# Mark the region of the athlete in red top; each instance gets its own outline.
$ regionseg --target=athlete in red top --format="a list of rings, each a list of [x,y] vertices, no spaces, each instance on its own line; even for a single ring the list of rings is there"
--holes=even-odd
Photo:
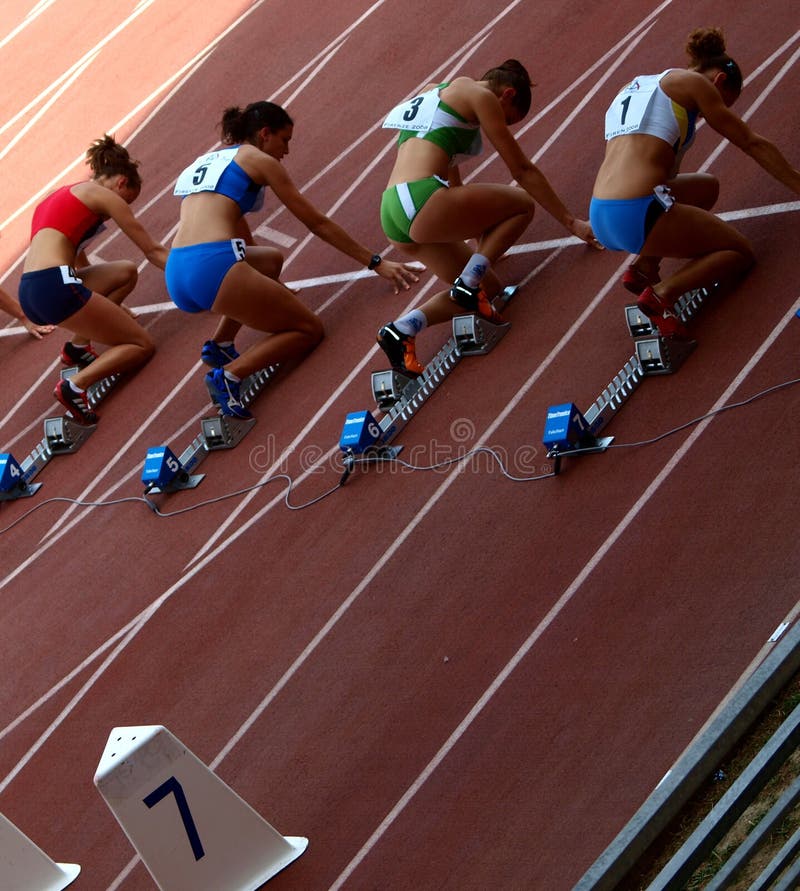
[[[79,366],[79,372],[68,381],[59,380],[54,395],[80,423],[94,423],[97,416],[90,410],[85,391],[91,384],[110,375],[138,368],[151,358],[155,348],[148,334],[121,304],[134,287],[138,277],[136,263],[126,260],[89,265],[85,250],[86,243],[103,228],[106,221],[112,218],[152,263],[163,270],[169,250],[153,240],[128,207],[138,196],[142,185],[137,163],[131,160],[127,150],[107,134],[89,147],[86,157],[93,174],[93,179],[60,188],[43,200],[34,211],[31,239],[19,288],[19,302],[27,317],[36,325],[62,325],[76,336],[63,346],[62,363]],[[92,338],[110,347],[98,357],[90,345]]]

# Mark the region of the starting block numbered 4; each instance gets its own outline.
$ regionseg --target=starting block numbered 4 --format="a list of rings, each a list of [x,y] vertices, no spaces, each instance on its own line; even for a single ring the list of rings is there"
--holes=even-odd
[[[487,355],[510,329],[510,323],[495,324],[477,315],[459,315],[452,319],[452,335],[427,365],[420,377],[411,378],[393,369],[373,372],[371,376],[372,393],[377,406],[385,415],[378,421],[368,412],[350,413],[346,419],[339,445],[346,454],[365,454],[373,456],[394,457],[395,452],[384,449],[406,425],[464,356]],[[517,286],[508,286],[494,302],[499,310],[506,305],[518,291]],[[357,429],[355,440],[352,434]]]
[[[171,891],[254,891],[299,857],[307,848],[308,838],[282,836],[162,725],[116,728],[110,734],[93,782],[160,889]]]
[[[22,462],[18,463],[10,453],[0,454],[0,501],[14,500],[23,497],[29,497],[37,492],[41,484],[31,484],[33,479],[56,455],[71,454],[77,451],[95,431],[97,425],[84,425],[77,423],[69,415],[44,419],[44,438]],[[107,396],[119,379],[120,375],[112,375],[91,385],[86,392],[89,405],[93,409]],[[73,367],[62,370],[61,375],[62,379],[68,379],[78,372],[78,368]]]

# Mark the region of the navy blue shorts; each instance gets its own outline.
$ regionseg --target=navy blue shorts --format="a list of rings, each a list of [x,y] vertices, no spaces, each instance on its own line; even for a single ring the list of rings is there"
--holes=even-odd
[[[210,310],[215,300],[217,293],[228,270],[236,263],[245,260],[246,246],[242,239],[235,238],[227,241],[204,243],[182,247],[172,248],[169,253],[165,271],[165,280],[168,292],[174,303],[182,310],[193,313]]]
[[[18,291],[19,301],[22,309],[29,320],[38,325],[59,325],[86,305],[92,293],[76,275],[74,270],[68,266],[60,266],[24,273],[21,278]]]

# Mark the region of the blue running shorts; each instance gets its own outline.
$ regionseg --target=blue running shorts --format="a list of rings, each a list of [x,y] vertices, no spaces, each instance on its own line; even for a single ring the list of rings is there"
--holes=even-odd
[[[165,270],[165,281],[170,298],[181,310],[192,313],[210,310],[216,298],[217,293],[227,272],[234,264],[245,260],[246,246],[242,239],[235,238],[227,241],[204,243],[170,249]]]

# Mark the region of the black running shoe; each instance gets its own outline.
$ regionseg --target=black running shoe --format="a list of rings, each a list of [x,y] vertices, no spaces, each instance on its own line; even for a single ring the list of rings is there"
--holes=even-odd
[[[389,360],[394,369],[414,379],[424,372],[424,368],[417,359],[415,352],[415,338],[409,335],[402,334],[393,323],[388,323],[377,332],[377,341]]]
[[[450,299],[466,310],[475,313],[493,323],[502,324],[503,320],[501,315],[496,311],[483,290],[479,287],[474,288],[468,287],[459,276],[451,288],[449,293]]]
[[[61,379],[54,389],[54,396],[67,410],[68,415],[82,425],[89,426],[96,424],[99,416],[90,408],[86,391],[79,393],[74,390],[68,380]]]

